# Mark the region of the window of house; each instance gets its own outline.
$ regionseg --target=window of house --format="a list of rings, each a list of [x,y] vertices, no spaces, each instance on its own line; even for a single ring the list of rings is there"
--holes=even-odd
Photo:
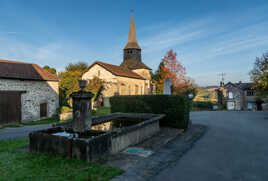
[[[98,72],[98,77],[99,77],[101,73],[99,69]]]
[[[233,94],[234,93],[230,92],[228,94],[229,99],[233,99]]]
[[[247,96],[253,96],[254,94],[253,90],[247,90]]]

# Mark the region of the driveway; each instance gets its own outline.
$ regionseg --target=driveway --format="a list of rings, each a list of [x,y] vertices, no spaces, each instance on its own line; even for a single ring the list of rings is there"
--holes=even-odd
[[[16,128],[10,128],[0,129],[0,140],[12,139],[17,138],[22,138],[27,137],[30,132],[42,129],[50,128],[52,126],[49,124],[47,125],[39,125],[31,126],[27,126]]]
[[[268,181],[268,112],[238,112],[216,111],[214,112],[191,112],[191,118],[194,123],[200,123],[208,126],[208,129],[205,135],[196,143],[194,147],[190,150],[177,162],[157,175],[151,180],[158,181],[211,181]]]

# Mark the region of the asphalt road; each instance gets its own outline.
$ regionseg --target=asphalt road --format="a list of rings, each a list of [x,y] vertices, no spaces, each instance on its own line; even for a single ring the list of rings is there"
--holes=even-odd
[[[31,126],[27,126],[16,128],[10,128],[0,129],[0,140],[4,140],[18,138],[22,138],[27,137],[30,132],[43,129],[49,128],[51,127],[50,123],[49,125],[39,125]]]
[[[208,126],[208,129],[205,135],[175,164],[156,175],[152,180],[157,181],[268,181],[268,112],[218,112],[191,112],[191,118],[194,123],[200,123]]]

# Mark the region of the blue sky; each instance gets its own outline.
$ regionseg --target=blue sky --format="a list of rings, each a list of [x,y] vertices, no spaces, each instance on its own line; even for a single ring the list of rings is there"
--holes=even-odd
[[[84,61],[90,64],[97,60],[118,65],[122,62],[122,50],[127,40],[130,18],[130,10],[134,8],[134,18],[138,42],[142,49],[143,62],[156,71],[162,57],[171,48],[178,53],[178,60],[186,67],[187,75],[195,80],[200,86],[213,85],[219,84],[220,78],[218,74],[224,72],[226,81],[249,81],[249,72],[252,68],[256,56],[261,56],[268,48],[268,0],[206,0],[142,1],[134,1],[121,0],[115,1],[87,0],[45,0],[41,1],[31,0],[0,0],[0,59],[17,60],[36,63],[42,66],[47,65],[54,67],[61,71],[68,63],[80,61]]]

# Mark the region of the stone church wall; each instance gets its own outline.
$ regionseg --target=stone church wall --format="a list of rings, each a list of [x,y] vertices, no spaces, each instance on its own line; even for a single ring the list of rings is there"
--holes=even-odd
[[[47,103],[47,113],[48,117],[50,117],[56,114],[56,110],[59,106],[58,86],[58,82],[54,81],[36,81],[8,79],[0,79],[0,90],[9,91],[27,91],[21,95],[21,105],[22,122],[26,122],[40,119],[40,104],[45,103]]]

